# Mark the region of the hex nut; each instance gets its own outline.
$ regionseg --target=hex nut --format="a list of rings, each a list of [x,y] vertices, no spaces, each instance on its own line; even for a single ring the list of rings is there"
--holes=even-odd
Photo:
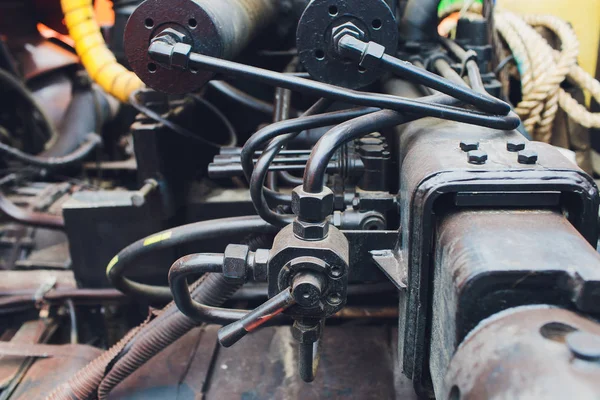
[[[188,65],[189,60],[189,56],[192,51],[192,47],[190,45],[183,43],[176,43],[173,48],[171,59],[171,66],[177,68],[181,69],[186,70]]]
[[[250,252],[249,247],[244,245],[231,244],[227,246],[224,255],[223,275],[228,281],[238,283],[245,283],[247,272],[247,260]]]
[[[480,165],[485,163],[487,161],[488,157],[487,153],[481,150],[473,150],[468,152],[468,162],[472,164]]]
[[[528,149],[524,149],[526,150],[519,151],[518,154],[518,162],[521,164],[529,164],[529,165],[537,163],[538,159],[538,155],[536,151]]]
[[[305,240],[310,241],[314,241],[321,240],[327,237],[329,232],[329,226],[330,224],[328,220],[326,220],[319,222],[313,222],[313,223],[300,220],[296,218],[293,223],[293,231],[296,237]]]
[[[479,142],[475,140],[464,140],[460,142],[460,147],[462,151],[467,152],[480,149],[479,148]]]
[[[520,139],[511,139],[507,141],[507,150],[510,152],[516,152],[524,150],[526,145],[525,141]]]
[[[338,43],[341,38],[347,34],[351,35],[357,39],[362,40],[365,38],[365,32],[358,27],[352,22],[346,22],[342,24],[334,27],[333,26],[332,33],[332,43],[335,49],[338,50]]]
[[[359,65],[367,70],[378,68],[385,53],[385,47],[375,42],[369,42],[365,50],[363,51]]]
[[[322,331],[320,323],[313,325],[305,325],[295,321],[291,329],[293,338],[297,341],[302,344],[311,344],[316,342],[320,339]]]
[[[298,218],[300,220],[308,222],[322,222],[333,212],[334,200],[334,195],[330,188],[325,187],[320,193],[309,193],[303,190],[302,186],[297,186],[292,193],[292,209]]]
[[[151,39],[151,43],[158,41],[162,41],[171,45],[174,45],[178,43],[185,43],[188,38],[184,33],[179,31],[172,28],[166,28],[159,33]]]
[[[257,249],[254,255],[253,263],[252,267],[253,273],[253,279],[256,281],[267,281],[268,269],[267,271],[270,255],[270,251],[266,249]]]

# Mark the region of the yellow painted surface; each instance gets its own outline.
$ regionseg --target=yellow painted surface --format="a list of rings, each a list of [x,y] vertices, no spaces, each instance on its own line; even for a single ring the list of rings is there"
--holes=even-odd
[[[596,65],[598,61],[598,53],[600,37],[600,0],[498,0],[497,4],[500,8],[520,14],[548,14],[555,15],[569,22],[573,27],[577,35],[580,42],[580,49],[579,64],[594,77],[596,74]]]

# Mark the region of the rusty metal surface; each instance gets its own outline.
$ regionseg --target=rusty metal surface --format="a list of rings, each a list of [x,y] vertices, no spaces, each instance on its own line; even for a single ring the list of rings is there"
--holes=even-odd
[[[42,37],[31,37],[18,49],[14,47],[15,57],[21,67],[23,76],[26,81],[37,77],[48,72],[78,64],[79,60],[77,55],[54,43]]]
[[[458,350],[451,363],[440,398],[469,400],[474,399],[597,399],[600,392],[600,367],[596,361],[589,362],[577,357],[565,342],[565,338],[573,331],[577,331],[600,335],[600,325],[569,311],[545,306],[532,306],[505,311],[483,322],[465,341]]]
[[[536,202],[548,203],[548,198],[539,192],[561,192],[560,206],[566,208],[570,221],[589,243],[597,243],[598,190],[593,180],[564,157],[550,145],[536,142],[526,142],[527,149],[536,151],[539,157],[536,164],[529,165],[519,164],[517,154],[507,150],[507,141],[511,139],[525,140],[518,132],[501,131],[427,118],[406,125],[398,131],[401,170],[400,183],[400,207],[403,211],[401,217],[401,249],[404,254],[403,260],[408,271],[408,297],[400,305],[407,315],[406,322],[400,326],[400,344],[405,371],[425,392],[428,380],[426,330],[431,308],[430,303],[432,238],[436,220],[435,207],[456,207],[457,193],[470,195],[483,192],[503,195],[495,197],[495,208],[515,206],[520,201],[528,202],[529,207],[540,206]],[[488,161],[480,165],[470,164],[466,153],[461,150],[459,145],[461,140],[476,140],[488,155]]]
[[[8,343],[22,345],[38,343],[42,339],[47,328],[46,324],[40,320],[35,321],[30,321],[23,324]],[[24,361],[22,357],[13,357],[4,355],[0,355],[0,389],[6,388],[17,374]]]
[[[101,350],[85,345],[64,345],[64,351],[70,356],[37,359],[28,370],[13,394],[10,398],[12,400],[34,400],[43,399],[55,388],[58,383],[65,382],[79,370],[101,354]]]
[[[44,284],[50,281],[56,280],[54,287],[56,289],[75,289],[77,285],[72,271],[0,271],[0,296],[5,295],[18,295],[20,291],[27,294],[38,289]]]
[[[110,399],[173,399],[184,400],[191,399],[224,400],[250,399],[255,400],[270,399],[391,399],[395,398],[409,400],[415,399],[410,382],[397,371],[394,355],[396,351],[395,328],[382,325],[376,327],[358,326],[346,327],[342,325],[327,327],[319,369],[320,373],[312,384],[303,383],[297,373],[297,345],[288,326],[264,328],[245,338],[233,348],[226,349],[217,345],[216,326],[195,329],[158,355],[113,390]]]
[[[217,350],[217,336],[218,326],[209,326],[205,328],[196,328],[191,331],[165,350],[161,352],[115,388],[108,397],[112,400],[121,399],[193,399],[202,398],[205,381],[209,377],[209,373],[214,354]]]
[[[549,304],[571,308],[592,314],[600,314],[600,305],[595,295],[600,289],[600,256],[594,247],[590,246],[561,213],[549,210],[490,210],[481,209],[453,212],[441,218],[436,230],[436,244],[434,261],[431,334],[429,354],[431,376],[437,394],[455,348],[480,321],[502,310],[529,304]]]

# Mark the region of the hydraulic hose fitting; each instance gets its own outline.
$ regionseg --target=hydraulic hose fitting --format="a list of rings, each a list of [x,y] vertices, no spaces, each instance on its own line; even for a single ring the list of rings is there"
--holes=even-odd
[[[309,193],[305,191],[302,186],[297,186],[292,193],[292,209],[297,217],[293,223],[293,231],[297,238],[309,241],[321,240],[327,236],[329,231],[329,216],[333,213],[334,201],[334,194],[329,188],[324,187],[322,191],[318,193]]]

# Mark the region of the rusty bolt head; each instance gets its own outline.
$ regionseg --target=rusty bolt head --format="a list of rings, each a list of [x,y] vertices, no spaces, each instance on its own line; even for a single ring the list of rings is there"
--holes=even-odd
[[[316,222],[314,223],[302,221],[296,218],[293,223],[293,231],[296,237],[304,240],[311,241],[321,240],[327,237],[329,230],[329,221],[325,220],[326,221]]]
[[[534,164],[536,163],[538,159],[538,155],[536,151],[528,149],[526,149],[518,152],[518,162],[521,164]]]
[[[227,246],[224,254],[223,275],[228,281],[238,283],[244,283],[247,275],[247,259],[250,251],[248,246],[242,245],[231,244]]]
[[[524,140],[518,139],[511,139],[507,141],[507,150],[511,152],[517,152],[523,150],[524,150],[526,145]]]
[[[460,142],[460,147],[462,151],[467,152],[480,149],[479,148],[479,142],[475,140],[464,140]]]
[[[321,324],[309,325],[305,325],[295,321],[292,327],[292,335],[296,341],[302,344],[311,344],[316,342],[320,339],[321,335]]]
[[[297,215],[299,220],[310,222],[322,222],[333,212],[334,200],[334,195],[330,188],[325,187],[320,193],[309,193],[303,190],[302,186],[297,186],[292,193],[292,210]]]
[[[171,45],[174,45],[178,43],[186,43],[188,39],[185,33],[179,31],[172,28],[166,28],[160,32],[155,36],[151,39],[151,43],[155,41],[163,41]]]
[[[473,150],[468,152],[468,162],[472,164],[476,164],[478,165],[485,164],[488,158],[488,156],[486,152],[481,150]]]

